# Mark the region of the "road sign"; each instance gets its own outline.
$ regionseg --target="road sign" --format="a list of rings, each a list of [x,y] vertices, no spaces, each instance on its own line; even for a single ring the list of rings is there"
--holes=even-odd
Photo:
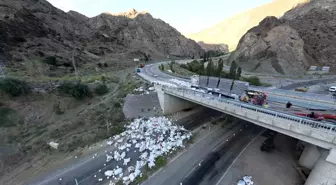
[[[316,71],[317,70],[317,66],[311,66],[309,70],[312,71]]]
[[[323,71],[329,72],[330,68],[329,66],[323,66],[322,68],[322,72]]]

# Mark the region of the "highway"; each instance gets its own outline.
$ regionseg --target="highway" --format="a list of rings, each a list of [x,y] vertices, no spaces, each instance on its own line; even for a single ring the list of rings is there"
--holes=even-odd
[[[332,110],[336,109],[336,102],[332,102],[326,103],[314,101],[317,97],[312,97],[312,101],[309,101],[305,99],[299,99],[294,97],[288,96],[278,95],[275,93],[279,93],[277,89],[267,89],[267,91],[266,91],[268,100],[271,101],[279,103],[285,104],[290,101],[293,105],[301,107],[308,109],[319,109]],[[185,78],[176,77],[163,72],[159,69],[159,65],[163,62],[159,63],[158,63],[147,65],[141,70],[141,75],[146,75],[152,81],[162,81],[164,82],[175,83],[170,81],[172,79],[177,79],[186,82],[190,82],[190,80]],[[265,88],[253,87],[254,90],[258,90],[263,91],[264,89]],[[295,94],[293,93],[289,93],[292,91],[288,91],[288,94]],[[185,60],[188,61],[190,60]]]
[[[166,167],[156,173],[141,185],[181,185],[195,185],[202,182],[203,178],[210,173],[217,171],[220,179],[221,174],[225,171],[240,152],[252,139],[256,137],[257,133],[260,132],[260,128],[251,124],[245,125],[240,123],[238,124],[230,124],[222,128],[218,126],[213,130],[208,131],[206,135],[191,146],[176,158],[171,161]],[[210,165],[212,154],[218,152],[218,163],[214,162]],[[205,181],[211,181],[210,179],[204,178]],[[209,184],[216,184],[212,182]],[[222,165],[224,162],[226,165]]]
[[[76,185],[75,178],[79,185],[100,185],[106,183],[106,178],[103,173],[107,170],[111,170],[117,166],[122,166],[122,161],[117,162],[114,160],[109,161],[111,162],[106,162],[106,153],[112,155],[111,152],[113,153],[116,149],[113,145],[111,146],[105,144],[98,152],[92,154],[88,154],[84,156],[72,160],[65,166],[60,168],[55,171],[49,171],[44,174],[33,179],[26,183],[28,185]],[[209,121],[214,117],[222,116],[222,113],[208,109],[207,110],[197,115],[192,115],[183,118],[177,121],[177,124],[182,125],[189,129],[193,129],[198,126]],[[139,157],[139,153],[137,152],[128,152],[127,157],[131,157],[132,159],[136,159]],[[105,179],[102,182],[97,180],[101,178]],[[206,142],[205,142],[206,145],[211,144]],[[131,163],[136,161],[135,160],[131,161]],[[130,150],[133,151],[134,148]]]

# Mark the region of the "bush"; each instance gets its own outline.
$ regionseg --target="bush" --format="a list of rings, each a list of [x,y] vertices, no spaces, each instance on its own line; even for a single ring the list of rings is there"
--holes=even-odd
[[[248,82],[252,85],[259,86],[263,85],[262,84],[259,79],[260,78],[253,76],[255,77],[243,78],[244,81]]]
[[[18,96],[26,94],[28,94],[30,89],[29,88],[28,84],[26,82],[15,79],[7,78],[0,80],[0,90],[12,96]]]
[[[55,56],[49,56],[44,59],[44,63],[55,66],[57,65],[57,60]]]
[[[72,90],[71,95],[75,98],[80,100],[85,98],[86,97],[91,97],[91,94],[87,85],[79,83],[75,84]]]
[[[58,89],[62,92],[66,94],[68,94],[79,100],[84,99],[86,97],[91,97],[91,92],[89,90],[88,86],[84,84],[80,83],[75,84],[70,82],[65,82],[59,86]]]
[[[107,93],[109,92],[107,91],[109,91],[107,86],[105,84],[101,84],[97,86],[94,90],[97,95],[103,95]]]
[[[5,107],[1,107],[3,108],[0,108],[0,127],[10,127],[18,125],[23,123],[23,121],[17,113],[16,111],[10,108]]]

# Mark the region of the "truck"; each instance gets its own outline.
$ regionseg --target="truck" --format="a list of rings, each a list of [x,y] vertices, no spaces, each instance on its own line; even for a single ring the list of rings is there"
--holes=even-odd
[[[139,63],[139,68],[141,68],[145,67],[145,64],[141,63],[140,65]]]
[[[199,87],[199,75],[194,75],[192,76],[191,77],[191,87],[194,88],[198,89]]]

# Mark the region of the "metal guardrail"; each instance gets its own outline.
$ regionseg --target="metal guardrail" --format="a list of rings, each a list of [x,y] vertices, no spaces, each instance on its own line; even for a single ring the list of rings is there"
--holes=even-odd
[[[267,89],[259,88],[249,87],[250,90],[255,90],[262,91],[266,93],[275,94],[275,95],[292,97],[292,98],[308,100],[313,101],[330,104],[336,104],[336,99],[332,99],[334,98],[330,95],[324,95],[312,93],[302,92],[298,92],[285,90],[277,89]]]
[[[273,116],[275,120],[275,118],[279,118],[291,121],[296,123],[295,126],[300,126],[309,127],[317,131],[320,131],[327,134],[331,135],[336,136],[336,125],[330,123],[320,122],[316,121],[290,114],[263,108],[258,106],[240,102],[224,98],[215,97],[215,96],[200,92],[192,90],[180,88],[164,87],[163,86],[163,90],[173,93],[175,92],[171,90],[173,90],[178,91],[183,93],[183,97],[186,94],[192,95],[209,99],[214,100],[227,104],[235,105],[236,106],[243,109],[248,109],[254,111],[258,113],[264,114],[269,116]],[[190,98],[190,96],[186,96],[184,97]]]

